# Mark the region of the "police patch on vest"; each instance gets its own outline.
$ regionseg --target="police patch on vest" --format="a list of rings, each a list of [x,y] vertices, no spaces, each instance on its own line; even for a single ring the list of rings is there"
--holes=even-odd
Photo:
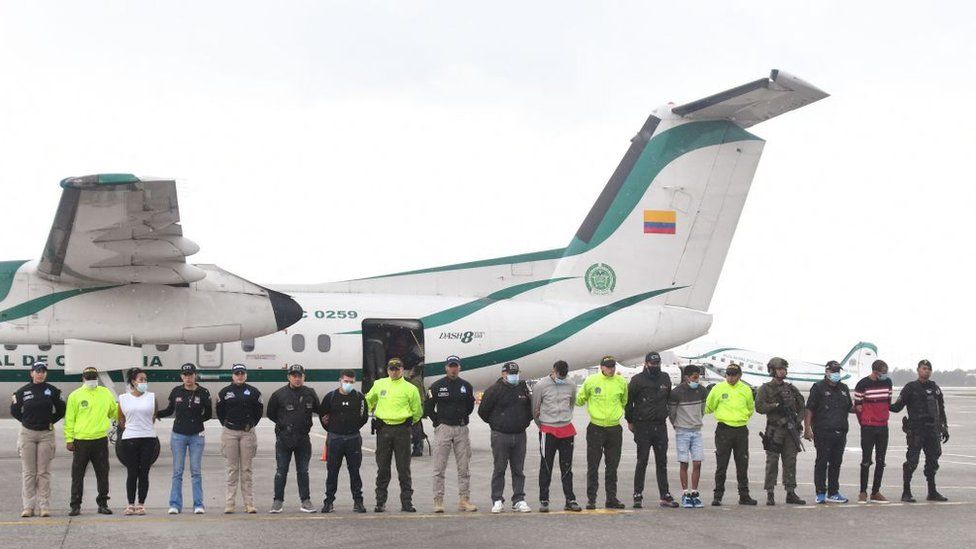
[[[82,408],[86,408],[89,406],[89,402],[86,400],[82,400],[79,405]]]
[[[598,387],[597,386],[594,390],[595,395],[596,394],[600,394],[602,392],[602,388]]]
[[[723,399],[727,399],[729,398],[729,394],[727,393],[723,393],[721,398]]]
[[[235,398],[235,394],[231,391],[230,391],[225,395],[225,399],[228,399]]]
[[[383,397],[386,396],[387,392],[386,390],[381,390],[379,396]]]

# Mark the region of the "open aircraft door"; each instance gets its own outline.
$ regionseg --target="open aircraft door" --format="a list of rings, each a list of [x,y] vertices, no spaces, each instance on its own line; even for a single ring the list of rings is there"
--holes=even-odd
[[[388,360],[395,357],[400,358],[405,364],[405,377],[425,391],[423,380],[424,372],[424,334],[422,322],[416,319],[367,319],[362,322],[363,346],[362,385],[363,393],[367,393],[377,379],[387,377],[386,366]]]

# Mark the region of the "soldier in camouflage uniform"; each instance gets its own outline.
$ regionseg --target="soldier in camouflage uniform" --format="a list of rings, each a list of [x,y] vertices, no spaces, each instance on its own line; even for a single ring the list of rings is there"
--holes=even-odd
[[[759,387],[755,404],[756,411],[767,416],[766,430],[763,435],[766,452],[766,463],[764,488],[767,492],[767,505],[775,505],[774,489],[777,481],[778,467],[781,458],[783,467],[783,483],[787,493],[786,502],[790,504],[804,505],[805,501],[796,494],[796,465],[799,448],[798,439],[801,428],[800,421],[804,408],[804,398],[795,386],[785,381],[788,367],[787,361],[778,357],[773,357],[766,366],[772,380]],[[796,419],[796,437],[792,434],[787,426],[789,422],[786,411],[787,406],[792,410]]]

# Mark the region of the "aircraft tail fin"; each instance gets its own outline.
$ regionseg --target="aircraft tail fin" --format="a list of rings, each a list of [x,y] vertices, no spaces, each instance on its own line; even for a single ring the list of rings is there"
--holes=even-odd
[[[666,304],[707,311],[749,190],[765,142],[744,128],[826,97],[824,92],[790,75],[774,70],[770,76],[678,107],[670,105],[659,108],[645,122],[555,268],[551,278],[580,278],[582,282],[555,284],[546,288],[545,300],[608,301],[649,292],[666,293]]]
[[[877,346],[871,343],[862,341],[853,346],[847,353],[841,363],[845,372],[849,373],[854,378],[853,383],[866,376],[871,373],[872,364],[878,357],[878,351]]]

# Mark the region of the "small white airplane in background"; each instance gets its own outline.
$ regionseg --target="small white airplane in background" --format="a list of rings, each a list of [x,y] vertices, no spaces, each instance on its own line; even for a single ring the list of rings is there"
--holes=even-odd
[[[248,365],[250,381],[263,390],[282,385],[287,364],[305,364],[309,383],[336,382],[341,368],[360,370],[365,389],[385,373],[385,360],[396,355],[425,365],[429,379],[441,377],[446,356],[461,356],[465,378],[480,390],[494,382],[504,361],[519,361],[524,379],[543,377],[560,358],[576,369],[595,364],[608,353],[626,365],[641,361],[648,350],[666,350],[706,334],[712,322],[708,309],[765,143],[745,128],[827,97],[826,93],[793,76],[774,70],[769,76],[684,105],[666,104],[651,113],[571,241],[563,248],[335,283],[261,287],[208,266],[186,266],[184,258],[196,250],[175,226],[176,192],[158,191],[159,182],[124,175],[69,178],[42,262],[9,262],[0,267],[0,339],[5,345],[0,372],[0,391],[10,391],[26,381],[30,363],[44,358],[52,364],[49,381],[64,383],[65,339],[138,345],[151,382],[178,382],[178,367],[184,362],[196,362],[206,383],[227,382],[234,362]]]
[[[724,380],[725,368],[732,364],[740,365],[743,373],[742,380],[751,386],[758,387],[771,379],[766,366],[770,359],[776,356],[787,359],[789,366],[787,380],[802,391],[807,391],[817,382],[824,378],[825,363],[816,363],[791,359],[785,356],[753,351],[735,347],[721,346],[712,348],[703,352],[694,351],[695,346],[691,345],[672,351],[675,358],[674,365],[679,368],[688,364],[703,365],[706,372],[706,378],[710,383]],[[851,387],[863,377],[870,374],[872,364],[878,357],[878,350],[874,344],[866,342],[857,342],[840,361],[842,368],[842,381]]]

